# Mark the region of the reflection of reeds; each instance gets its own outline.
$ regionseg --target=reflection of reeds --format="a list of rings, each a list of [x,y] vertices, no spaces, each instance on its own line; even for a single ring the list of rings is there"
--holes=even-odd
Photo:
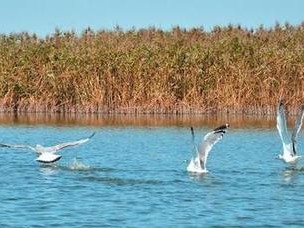
[[[3,111],[58,112],[141,113],[207,113],[218,112],[273,113],[279,98],[283,97],[289,105],[302,105],[304,92],[304,24],[297,26],[287,25],[282,26],[278,25],[271,29],[260,28],[254,31],[232,26],[216,27],[210,32],[206,32],[199,28],[186,30],[177,27],[169,31],[158,30],[154,28],[124,31],[119,28],[109,31],[94,32],[88,28],[80,37],[71,32],[63,32],[56,30],[52,36],[41,39],[26,33],[0,36],[0,106]]]
[[[133,115],[109,115],[65,113],[52,113],[48,114],[42,113],[22,113],[18,115],[0,113],[0,125],[22,124],[33,125],[33,124],[61,126],[77,125],[81,126],[82,125],[97,127],[96,128],[114,126],[133,126],[137,127],[142,126],[175,126],[189,128],[189,126],[194,126],[195,128],[204,126],[212,129],[216,126],[218,126],[228,122],[234,129],[241,128],[253,128],[258,129],[263,128],[274,129],[275,123],[276,123],[275,116],[270,115],[266,116],[248,115],[207,114],[205,115],[149,115],[145,114]],[[292,118],[288,118],[288,124],[292,126],[294,124],[295,116],[290,117]]]

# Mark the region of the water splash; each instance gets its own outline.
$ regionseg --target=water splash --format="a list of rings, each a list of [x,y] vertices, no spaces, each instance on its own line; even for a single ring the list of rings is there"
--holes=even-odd
[[[75,157],[69,165],[68,164],[69,169],[74,170],[86,170],[90,169],[90,166],[87,165],[82,162],[76,158]]]
[[[197,156],[196,158],[192,158],[188,166],[187,167],[187,171],[193,173],[198,173],[200,174],[209,172],[205,169],[202,169],[200,165],[199,157]]]
[[[51,164],[47,165],[41,165],[39,168],[40,172],[44,175],[46,176],[50,176],[58,173],[58,168],[57,164]]]

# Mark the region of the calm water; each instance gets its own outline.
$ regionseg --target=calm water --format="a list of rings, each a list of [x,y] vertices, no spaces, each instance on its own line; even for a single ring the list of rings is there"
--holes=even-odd
[[[304,226],[304,172],[288,169],[275,157],[281,150],[281,142],[271,119],[264,122],[241,122],[232,127],[224,139],[214,147],[207,164],[209,173],[204,175],[191,175],[185,171],[187,164],[184,160],[190,160],[192,152],[191,137],[188,124],[195,124],[197,142],[215,125],[220,124],[219,120],[199,123],[190,121],[185,123],[157,124],[116,124],[59,123],[52,122],[49,126],[46,122],[37,124],[25,121],[3,121],[0,126],[1,142],[52,145],[60,142],[72,140],[87,136],[96,131],[95,137],[87,144],[62,152],[63,157],[56,166],[43,166],[35,162],[35,154],[29,151],[0,148],[0,165],[1,169],[0,182],[0,227],[7,227],[168,227],[244,226],[284,226],[291,225]],[[304,146],[301,142],[299,146],[304,152]],[[304,141],[302,133],[298,141]]]

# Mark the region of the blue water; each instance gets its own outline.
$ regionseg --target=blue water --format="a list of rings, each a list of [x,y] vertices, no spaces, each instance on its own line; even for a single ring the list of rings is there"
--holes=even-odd
[[[0,148],[0,165],[1,169],[0,182],[0,227],[178,227],[235,226],[265,226],[284,227],[289,225],[304,226],[304,173],[296,169],[287,169],[283,163],[275,158],[281,150],[281,142],[275,129],[247,127],[230,130],[225,136],[212,150],[207,165],[210,172],[204,175],[192,175],[186,172],[187,161],[192,157],[191,135],[188,126],[145,127],[135,126],[76,126],[20,125],[0,125],[1,142],[50,145],[87,136],[96,130],[97,134],[91,141],[79,147],[63,151],[62,158],[55,167],[37,164],[34,152],[23,150]],[[201,126],[195,128],[197,142],[211,127]],[[298,141],[304,141],[302,134]],[[304,146],[299,145],[299,149],[303,151]]]

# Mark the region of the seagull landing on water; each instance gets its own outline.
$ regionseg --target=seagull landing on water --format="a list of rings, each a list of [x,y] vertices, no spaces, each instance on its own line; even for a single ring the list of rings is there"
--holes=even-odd
[[[223,136],[226,132],[229,126],[229,124],[225,124],[220,126],[216,128],[211,132],[205,135],[203,141],[198,149],[195,144],[195,139],[193,127],[191,127],[192,139],[194,150],[196,155],[191,160],[187,168],[188,173],[189,172],[202,173],[207,173],[208,171],[206,167],[208,155],[214,145],[223,138]]]
[[[278,156],[278,158],[287,163],[295,163],[301,156],[297,156],[297,150],[296,146],[297,142],[297,137],[302,125],[304,114],[304,105],[301,109],[301,113],[299,117],[297,119],[295,123],[295,127],[292,133],[291,138],[288,132],[287,127],[284,104],[281,101],[280,103],[277,110],[277,127],[283,146],[283,154]]]
[[[33,147],[29,145],[16,145],[6,144],[0,143],[0,147],[17,148],[25,148],[30,149],[36,152],[38,156],[35,160],[42,163],[53,163],[59,160],[62,156],[57,154],[59,151],[65,148],[71,147],[78,146],[87,142],[95,135],[95,131],[93,134],[86,138],[81,139],[76,141],[68,142],[59,144],[54,146],[46,147],[39,145],[35,145],[37,146]]]

